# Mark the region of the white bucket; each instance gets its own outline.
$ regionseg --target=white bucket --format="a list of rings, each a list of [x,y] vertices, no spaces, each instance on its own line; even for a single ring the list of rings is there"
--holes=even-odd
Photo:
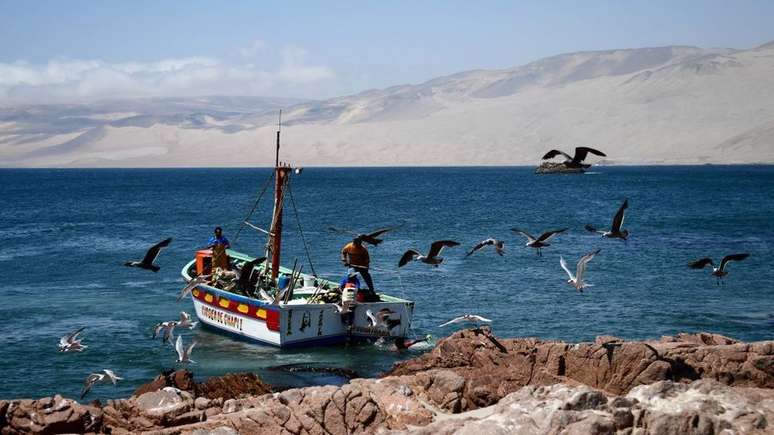
[[[305,276],[304,279],[304,287],[316,287],[316,280],[314,276]]]
[[[345,302],[354,300],[354,296],[355,290],[353,289],[343,289],[342,294],[342,302]]]

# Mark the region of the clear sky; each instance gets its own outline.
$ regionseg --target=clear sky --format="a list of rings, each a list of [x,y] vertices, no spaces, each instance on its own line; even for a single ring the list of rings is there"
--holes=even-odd
[[[671,45],[749,48],[774,39],[774,1],[534,1],[295,1],[106,1],[0,1],[0,102],[51,101],[115,96],[231,94],[325,98],[379,87],[416,82],[465,70],[512,67],[555,54],[577,51]]]

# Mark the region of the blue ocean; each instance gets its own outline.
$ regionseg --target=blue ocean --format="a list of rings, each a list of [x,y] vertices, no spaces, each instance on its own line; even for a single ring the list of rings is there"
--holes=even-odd
[[[314,268],[320,276],[337,279],[345,273],[337,258],[347,238],[326,229],[331,225],[365,231],[402,223],[379,247],[371,248],[372,274],[379,290],[416,301],[413,331],[419,337],[430,333],[436,340],[454,332],[460,326],[438,327],[440,323],[467,312],[491,318],[493,331],[500,337],[535,336],[545,339],[593,340],[596,335],[608,334],[626,338],[653,338],[684,331],[709,331],[745,340],[774,339],[774,166],[683,166],[679,167],[600,167],[582,176],[535,175],[532,168],[309,168],[293,179],[292,190],[299,221],[291,207],[286,210],[283,264],[290,266],[296,258],[310,271],[300,232],[305,235]],[[241,227],[271,169],[176,169],[0,170],[0,330],[0,398],[35,397],[58,393],[77,398],[86,375],[107,367],[126,379],[116,385],[98,385],[87,399],[124,397],[165,369],[177,367],[173,347],[151,339],[151,327],[158,322],[177,318],[181,309],[193,314],[192,301],[175,302],[182,285],[180,270],[205,244],[215,226],[222,226],[236,250],[259,255],[266,239],[253,229]],[[342,382],[337,376],[275,370],[286,365],[347,368],[369,377],[388,369],[397,360],[414,357],[431,348],[426,346],[399,353],[373,345],[283,350],[242,342],[199,327],[183,332],[186,342],[197,340],[191,367],[198,380],[228,372],[251,371],[280,387]],[[431,241],[452,238],[463,245],[443,252],[445,261],[438,269],[416,262],[398,270],[397,261],[408,247],[425,251]],[[568,285],[559,263],[560,254],[573,266],[582,255],[599,247],[602,251],[589,265],[585,279],[594,285],[581,294]],[[687,262],[707,256],[717,259],[738,251],[752,254],[743,262],[732,263],[721,287],[707,270],[689,270]],[[628,242],[604,239],[583,229],[587,223],[606,228],[625,197],[630,202],[624,227],[632,233]],[[169,236],[174,242],[158,257],[159,273],[122,266],[125,261],[141,258],[149,246]],[[540,256],[509,228],[520,227],[535,233],[568,226]],[[84,325],[84,353],[57,353],[58,337]],[[464,258],[468,248],[491,236],[505,241],[506,254],[500,258],[489,248]],[[265,227],[271,219],[270,191],[261,200],[250,221]]]

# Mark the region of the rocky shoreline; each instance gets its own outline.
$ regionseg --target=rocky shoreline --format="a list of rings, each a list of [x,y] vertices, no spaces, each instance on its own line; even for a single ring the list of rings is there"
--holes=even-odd
[[[711,333],[685,334],[648,341],[626,341],[611,337],[598,337],[596,341],[576,344],[530,338],[497,339],[486,329],[460,331],[438,342],[433,350],[417,358],[398,363],[379,379],[354,379],[345,385],[298,388],[275,393],[254,374],[231,374],[196,384],[190,371],[165,373],[138,389],[131,398],[84,404],[59,396],[30,400],[0,400],[0,433],[83,433],[226,434],[238,433],[281,434],[412,433],[420,434],[483,433],[671,434],[676,433],[715,434],[726,430],[730,433],[772,433],[774,429],[774,341],[745,343]]]

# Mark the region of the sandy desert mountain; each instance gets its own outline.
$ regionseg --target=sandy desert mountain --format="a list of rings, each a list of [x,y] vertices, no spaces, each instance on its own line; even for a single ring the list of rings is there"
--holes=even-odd
[[[238,97],[166,98],[99,102],[95,103],[0,108],[0,167],[88,166],[265,166],[273,163],[273,145],[278,109],[283,108],[283,156],[304,165],[535,165],[546,150],[556,147],[570,151],[581,144],[605,150],[610,164],[774,163],[774,42],[751,49],[708,49],[680,46],[583,52],[557,55],[511,69],[470,71],[433,79],[422,84],[397,86],[321,101],[303,101],[273,98]]]

